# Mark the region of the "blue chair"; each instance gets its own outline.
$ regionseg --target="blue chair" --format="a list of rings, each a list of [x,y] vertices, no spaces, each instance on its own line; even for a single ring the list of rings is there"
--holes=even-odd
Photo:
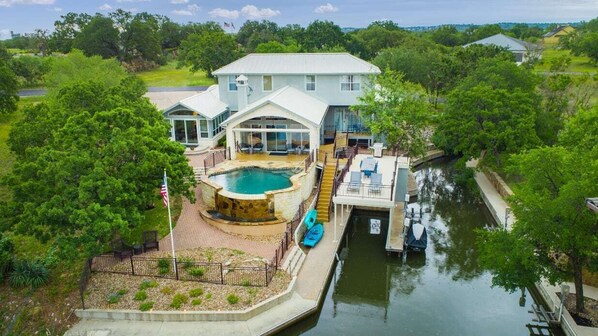
[[[379,194],[381,193],[382,185],[382,174],[372,173],[370,182],[369,191],[370,194],[376,193]]]
[[[353,172],[352,170],[350,177],[350,181],[347,187],[347,191],[359,191],[361,187],[362,182],[361,181],[361,173],[359,172]]]

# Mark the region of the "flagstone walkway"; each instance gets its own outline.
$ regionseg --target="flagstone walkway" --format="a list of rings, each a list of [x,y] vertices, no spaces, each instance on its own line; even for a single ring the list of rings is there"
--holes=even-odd
[[[183,200],[183,208],[180,216],[173,231],[175,246],[175,251],[180,250],[202,247],[212,247],[217,248],[221,247],[240,250],[253,255],[263,257],[269,260],[274,257],[278,243],[271,244],[245,239],[228,234],[210,225],[202,219],[199,213],[200,206],[199,203],[202,199],[199,186],[196,190],[196,203],[192,204],[186,199]],[[161,250],[170,250],[171,246],[171,242],[170,235],[166,235],[160,242]]]

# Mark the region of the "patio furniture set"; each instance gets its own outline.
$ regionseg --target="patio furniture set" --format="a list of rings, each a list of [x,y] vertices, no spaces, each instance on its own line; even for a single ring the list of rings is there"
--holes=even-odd
[[[240,147],[240,151],[243,153],[247,153],[251,154],[256,153],[262,153],[263,151],[264,146],[262,142],[252,145],[244,143],[241,143]]]
[[[347,191],[352,192],[360,192],[362,185],[362,173],[365,178],[370,178],[370,183],[368,187],[368,194],[380,194],[382,187],[382,174],[377,173],[378,166],[378,162],[372,157],[367,157],[361,161],[360,166],[360,171],[350,171],[350,179],[349,183],[347,187]]]
[[[111,246],[112,252],[115,258],[120,258],[120,260],[131,256],[135,254],[140,254],[154,248],[159,251],[158,231],[144,231],[142,235],[143,239],[143,243],[131,246],[126,244],[122,238],[116,239],[111,242]]]

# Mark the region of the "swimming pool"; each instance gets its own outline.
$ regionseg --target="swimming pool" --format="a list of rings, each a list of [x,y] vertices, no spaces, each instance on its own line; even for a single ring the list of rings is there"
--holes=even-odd
[[[210,176],[209,179],[213,182],[218,184],[226,190],[236,193],[245,194],[262,194],[267,191],[283,189],[291,187],[292,185],[290,178],[294,173],[292,169],[287,169],[273,170],[261,168],[255,168],[243,168],[220,174]]]

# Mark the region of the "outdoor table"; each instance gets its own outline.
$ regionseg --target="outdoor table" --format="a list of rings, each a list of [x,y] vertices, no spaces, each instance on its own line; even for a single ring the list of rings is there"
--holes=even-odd
[[[373,158],[366,158],[361,161],[360,168],[361,172],[363,172],[366,177],[370,177],[372,173],[376,170],[377,162],[378,161]]]

